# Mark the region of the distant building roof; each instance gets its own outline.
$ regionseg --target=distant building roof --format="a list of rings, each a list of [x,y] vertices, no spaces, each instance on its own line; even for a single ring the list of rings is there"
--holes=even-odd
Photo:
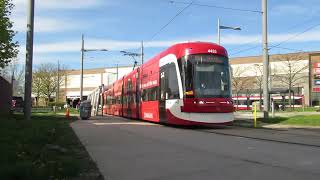
[[[249,56],[245,57],[240,57],[230,58],[230,63],[231,65],[236,64],[245,64],[258,63],[262,63],[262,56]],[[298,55],[302,57],[304,59],[308,59],[309,54],[315,54],[320,53],[320,51],[311,51],[311,52],[293,53],[281,54],[277,54],[269,55],[270,60],[271,62],[275,61],[279,61],[280,57],[284,55]]]
[[[89,74],[104,73],[106,69],[116,69],[116,67],[108,67],[104,68],[96,68],[88,69],[84,69],[84,74]],[[79,75],[80,73],[80,69],[70,69],[72,70],[68,70],[64,71],[67,73],[65,74],[72,75]],[[118,67],[119,69],[124,68],[131,68],[134,66],[120,66]]]

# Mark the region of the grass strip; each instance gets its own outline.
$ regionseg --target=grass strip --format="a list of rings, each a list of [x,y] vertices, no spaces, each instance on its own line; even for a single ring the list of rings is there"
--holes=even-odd
[[[298,116],[286,117],[280,117],[270,118],[266,120],[262,119],[261,120],[262,122],[274,124],[278,124],[295,125],[313,126],[320,126],[320,115],[296,115]]]
[[[20,114],[7,117],[4,116],[0,117],[0,175],[0,179],[20,180],[55,179],[103,179],[94,163],[80,142],[70,126],[70,122],[76,119],[72,117],[68,120],[63,116],[59,116],[52,113],[36,113],[32,115],[32,120],[28,121],[24,120],[22,115]]]

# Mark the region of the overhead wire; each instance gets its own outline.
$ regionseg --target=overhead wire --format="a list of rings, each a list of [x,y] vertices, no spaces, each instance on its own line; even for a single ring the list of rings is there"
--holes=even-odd
[[[171,0],[170,3],[175,4],[173,3],[179,4],[183,4],[188,5],[185,7],[176,14],[170,19],[168,23],[167,23],[163,26],[155,33],[152,35],[150,41],[151,41],[161,32],[170,24],[174,21],[175,17],[176,18],[187,9],[192,6],[197,6],[210,7],[214,8],[230,10],[237,11],[247,12],[258,13],[262,13],[261,11],[253,10],[244,9],[234,8],[226,7],[222,6],[210,5],[194,3],[195,0],[194,0],[190,3],[178,1],[175,1]]]
[[[202,4],[194,3],[191,5],[195,6],[210,7],[214,8],[223,9],[235,11],[249,12],[254,13],[262,13],[261,11],[255,10],[243,9],[237,8],[233,8],[221,6],[212,5]],[[175,1],[171,0],[170,3],[183,4],[187,4],[189,3],[179,1]]]
[[[151,41],[162,31],[170,24],[176,19],[174,18],[176,18],[187,9],[194,3],[194,0],[192,2],[187,5],[187,6],[182,9],[177,13],[163,26],[155,33],[152,35],[150,41]]]
[[[270,47],[279,49],[283,49],[292,51],[301,52],[306,52],[304,50],[291,48],[284,47],[278,46],[270,46]],[[269,49],[270,51],[270,48]]]
[[[290,41],[290,40],[295,38],[306,32],[311,30],[320,25],[320,24],[319,24],[312,26],[301,32],[296,34],[296,35],[287,39],[286,40],[279,43],[275,45],[269,45],[269,50],[279,47],[278,49],[283,49],[292,50],[296,51],[295,50],[299,51],[297,49],[293,49],[282,47],[279,46],[283,44],[284,43]],[[286,32],[290,32],[293,28],[294,29],[302,24],[304,24],[311,21],[314,18],[312,18],[300,23],[298,23],[288,28],[287,28]],[[232,55],[240,54],[240,53],[248,51],[256,48],[260,46],[261,45],[256,45],[258,46],[251,47],[246,49],[240,50],[236,52],[231,54]],[[257,41],[254,41],[246,43],[244,44],[251,44],[256,42],[260,40],[255,40]]]
[[[291,37],[290,37],[283,41],[277,44],[272,46],[273,47],[269,49],[271,49],[279,46],[293,39],[294,39],[299,36],[319,26],[320,26],[320,22],[319,24],[314,25],[310,27],[309,27],[303,31],[298,33]]]
[[[255,46],[241,50],[238,51],[234,53],[231,53],[230,56],[242,53],[243,52],[249,51],[250,50],[255,49],[261,46],[259,45],[257,45]]]

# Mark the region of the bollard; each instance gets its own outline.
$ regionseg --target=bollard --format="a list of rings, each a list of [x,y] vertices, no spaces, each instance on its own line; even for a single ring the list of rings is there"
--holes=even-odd
[[[66,110],[65,116],[68,120],[70,117],[70,113],[69,106]]]
[[[254,128],[256,128],[257,124],[257,103],[255,102],[253,103],[254,109]]]

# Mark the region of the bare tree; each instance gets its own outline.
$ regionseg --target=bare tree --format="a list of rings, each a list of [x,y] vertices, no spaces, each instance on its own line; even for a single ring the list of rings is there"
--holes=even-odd
[[[42,72],[41,72],[37,69],[33,72],[32,83],[32,91],[33,95],[35,95],[36,102],[36,106],[40,105],[39,104],[39,98],[42,97],[43,93],[42,95],[42,82],[43,80],[42,76],[43,76]]]
[[[262,92],[263,78],[263,66],[258,64],[254,64],[253,68],[252,66],[252,71],[254,72],[255,76],[255,83],[256,85],[259,89],[259,108],[261,111],[262,107],[262,96],[263,90]]]
[[[245,73],[247,69],[246,67],[237,66],[232,68],[232,88],[237,98],[237,106],[238,104],[238,98],[241,91],[247,90],[246,92],[247,96],[249,94],[249,90],[252,89],[252,85],[254,82],[253,78],[249,77],[245,77],[244,74]]]
[[[38,98],[41,97],[45,97],[46,99],[47,105],[51,98],[57,91],[57,88],[62,85],[63,80],[62,78],[58,78],[58,73],[59,76],[63,76],[65,71],[64,72],[64,68],[60,68],[58,72],[58,68],[55,64],[49,63],[43,63],[45,64],[40,64],[35,71],[33,75],[33,89],[34,93]]]
[[[17,68],[12,72],[14,72],[13,76],[14,74],[14,83],[13,96],[25,97],[24,96],[24,88],[25,82],[24,84],[25,80],[25,66],[19,66],[21,67]]]
[[[291,109],[292,105],[292,97],[291,99],[292,91],[292,87],[300,83],[307,77],[304,73],[304,71],[308,69],[308,64],[301,62],[304,58],[302,54],[288,54],[284,55],[280,55],[275,57],[275,60],[281,62],[281,65],[277,68],[278,70],[279,71],[274,73],[274,79],[280,81],[285,84],[287,85],[289,92],[289,106]]]
[[[20,61],[17,59],[12,59],[10,63],[5,67],[1,69],[0,70],[0,75],[8,81],[12,83],[13,83],[13,88],[12,95],[15,96],[23,97],[24,95],[24,78],[25,68],[23,65],[19,65],[18,61]]]

